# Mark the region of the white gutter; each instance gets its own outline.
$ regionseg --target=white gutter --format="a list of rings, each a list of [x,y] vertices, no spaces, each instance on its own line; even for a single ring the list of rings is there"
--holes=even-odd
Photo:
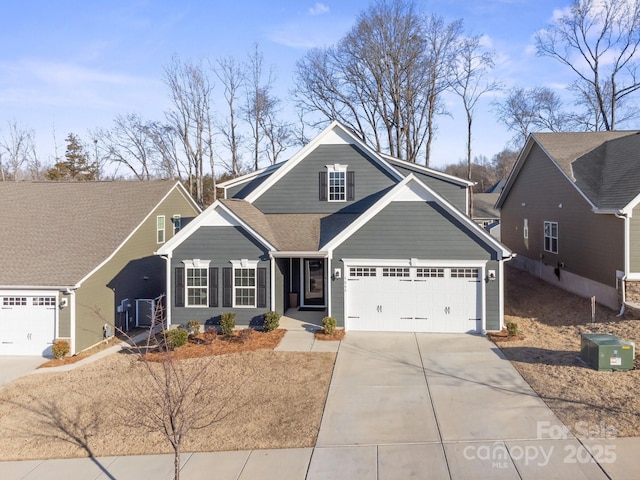
[[[628,215],[622,211],[619,211],[613,214],[618,218],[623,219],[624,223],[624,275],[622,278],[622,303],[620,311],[617,316],[620,317],[625,314],[626,290],[626,283],[630,270],[630,243],[629,239],[630,225],[630,219]]]
[[[269,253],[270,257],[275,258],[327,258],[329,254],[328,251],[271,251]]]
[[[73,355],[78,352],[76,352],[76,299],[75,290],[71,289],[67,292],[70,296],[70,347],[71,355]]]

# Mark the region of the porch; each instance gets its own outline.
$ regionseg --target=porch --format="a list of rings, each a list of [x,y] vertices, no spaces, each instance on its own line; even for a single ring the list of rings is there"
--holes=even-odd
[[[326,315],[326,309],[322,310],[305,310],[301,311],[297,308],[289,308],[280,319],[279,327],[291,331],[300,331],[302,330],[311,332],[322,328],[322,320]]]

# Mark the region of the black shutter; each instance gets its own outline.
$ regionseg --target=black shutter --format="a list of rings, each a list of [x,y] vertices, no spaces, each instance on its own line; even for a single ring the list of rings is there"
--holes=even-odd
[[[233,303],[232,298],[233,293],[232,276],[232,268],[228,267],[222,269],[223,273],[223,292],[222,307],[232,307]]]
[[[209,267],[209,307],[218,307],[218,267]]]
[[[322,201],[327,201],[327,172],[319,172],[319,200]]]
[[[346,193],[347,197],[346,199],[347,201],[351,201],[355,200],[355,172],[353,171],[348,171],[347,174],[347,186]]]
[[[267,304],[266,291],[266,274],[267,268],[257,268],[257,308],[266,308]]]
[[[184,267],[175,267],[174,272],[174,283],[175,287],[174,296],[175,296],[174,305],[177,307],[184,307],[185,303],[185,288],[184,283],[185,279],[184,274]]]

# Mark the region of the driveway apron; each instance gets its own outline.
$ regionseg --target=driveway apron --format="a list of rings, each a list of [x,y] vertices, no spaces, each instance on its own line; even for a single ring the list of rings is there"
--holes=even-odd
[[[340,346],[316,446],[312,456],[307,479],[352,479],[437,478],[450,479],[480,478],[549,479],[562,472],[563,478],[592,479],[607,478],[595,462],[566,463],[566,449],[585,449],[572,435],[557,436],[565,427],[491,341],[479,335],[349,332]]]

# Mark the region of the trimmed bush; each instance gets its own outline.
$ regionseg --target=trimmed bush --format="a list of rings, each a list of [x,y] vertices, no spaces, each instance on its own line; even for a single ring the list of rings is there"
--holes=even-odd
[[[166,346],[167,350],[174,350],[186,344],[188,340],[188,331],[182,328],[176,328],[178,329],[166,330],[162,332]]]
[[[236,314],[233,312],[226,312],[221,314],[220,325],[221,330],[223,334],[228,335],[232,334],[235,327],[236,319]]]
[[[64,340],[56,340],[52,347],[52,353],[55,359],[62,359],[70,353],[70,345],[68,341]]]
[[[517,323],[509,322],[510,323],[506,323],[506,328],[509,336],[516,336],[518,332],[518,327]]]
[[[326,317],[322,319],[323,333],[326,335],[333,335],[335,331],[336,327],[336,319],[332,317]]]
[[[199,335],[201,326],[199,321],[197,320],[190,320],[187,325],[190,332],[195,336]]]
[[[279,324],[280,314],[271,310],[263,315],[264,318],[263,329],[264,332],[270,332],[278,328]]]

